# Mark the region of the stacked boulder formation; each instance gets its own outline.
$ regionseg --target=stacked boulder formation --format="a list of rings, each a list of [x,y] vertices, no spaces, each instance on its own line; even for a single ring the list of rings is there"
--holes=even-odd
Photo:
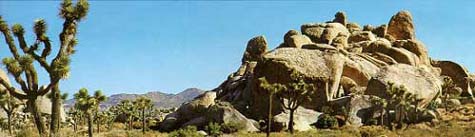
[[[265,120],[268,113],[268,92],[261,88],[258,78],[265,77],[271,83],[291,83],[291,73],[296,72],[302,75],[307,83],[312,83],[318,88],[309,95],[312,101],[304,102],[297,110],[295,116],[295,130],[309,130],[311,124],[315,123],[324,108],[329,106],[336,109],[343,106],[348,109],[349,119],[346,124],[359,126],[375,116],[374,105],[371,101],[373,97],[389,99],[388,91],[389,83],[403,86],[419,100],[418,108],[426,108],[429,103],[440,96],[444,77],[451,77],[458,88],[462,88],[462,96],[472,98],[473,78],[463,66],[451,61],[440,61],[429,58],[426,46],[420,41],[416,39],[415,28],[411,14],[407,11],[400,11],[390,19],[389,23],[374,27],[366,24],[363,28],[353,22],[349,22],[344,12],[338,12],[333,20],[325,23],[311,23],[302,25],[300,31],[290,30],[283,36],[283,42],[275,49],[268,51],[265,36],[257,36],[249,41],[242,59],[242,63],[238,70],[230,75],[220,86],[205,94],[213,94],[213,102],[229,102],[230,106],[220,107],[238,110],[221,113],[208,113],[214,105],[203,103],[204,107],[195,116],[187,115],[192,113],[182,111],[194,103],[200,102],[201,98],[184,105],[178,111],[168,116],[160,126],[168,130],[174,129],[192,124],[202,128],[208,121],[202,116],[211,115],[233,115],[248,126],[249,131],[254,131],[258,126],[257,121]],[[283,128],[288,119],[288,114],[277,101],[273,103],[274,125],[279,125]],[[242,120],[243,116],[249,120]],[[274,101],[279,99],[274,96]]]

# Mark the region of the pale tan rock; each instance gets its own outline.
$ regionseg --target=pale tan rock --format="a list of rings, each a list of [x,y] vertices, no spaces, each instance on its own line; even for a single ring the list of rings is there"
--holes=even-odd
[[[399,12],[391,18],[388,24],[387,33],[389,35],[396,40],[400,40],[415,39],[415,30],[413,22],[412,15],[407,11],[401,11]]]
[[[349,32],[351,33],[355,31],[361,31],[362,29],[357,23],[351,22],[352,23],[348,23],[346,26]]]
[[[408,93],[414,94],[418,99],[422,99],[420,106],[424,107],[431,101],[435,98],[435,96],[441,92],[441,87],[442,83],[439,78],[431,73],[420,67],[417,67],[404,64],[398,64],[387,66],[382,68],[381,71],[368,82],[368,86],[365,94],[378,96],[382,98],[389,99],[387,92],[388,82],[393,82],[397,86],[402,85],[406,88]]]
[[[473,96],[473,93],[471,93],[471,88],[469,87],[470,81],[469,82],[470,74],[471,73],[468,73],[467,69],[461,65],[455,62],[451,61],[441,61],[433,60],[431,64],[433,66],[441,69],[441,74],[439,75],[447,76],[451,78],[457,86],[461,87],[463,91],[462,94],[462,96]]]
[[[307,36],[303,35],[292,35],[294,36],[290,36],[290,37],[286,44],[288,47],[301,48],[303,45],[312,44],[312,41]]]
[[[348,43],[355,43],[363,41],[372,41],[376,40],[376,38],[372,32],[368,31],[356,31],[354,32],[350,35],[348,39]]]

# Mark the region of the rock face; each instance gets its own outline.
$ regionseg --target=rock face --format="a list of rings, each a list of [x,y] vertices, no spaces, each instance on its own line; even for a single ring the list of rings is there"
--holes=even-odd
[[[424,107],[438,95],[441,91],[441,87],[442,83],[439,78],[435,76],[431,73],[423,68],[416,67],[403,64],[399,64],[395,65],[392,65],[382,68],[380,72],[369,81],[367,89],[365,94],[372,95],[388,99],[390,98],[387,92],[388,86],[388,82],[394,82],[395,85],[404,85],[408,92],[417,95],[417,99],[422,99],[421,106]]]
[[[269,92],[260,87],[259,78],[265,77],[269,83],[287,84],[294,81],[291,77],[291,73],[298,73],[306,83],[314,84],[316,88],[304,97],[312,99],[301,103],[294,115],[295,130],[304,131],[309,129],[317,120],[322,111],[339,117],[337,118],[347,120],[347,124],[360,126],[371,120],[376,119],[386,112],[379,109],[373,99],[389,99],[387,92],[389,82],[393,83],[398,86],[403,86],[421,102],[417,104],[419,109],[425,109],[429,102],[436,100],[441,92],[442,78],[447,76],[452,78],[458,87],[467,96],[472,96],[471,89],[475,84],[475,76],[471,75],[460,65],[453,62],[431,60],[428,54],[428,50],[424,44],[416,39],[413,20],[410,13],[402,10],[392,17],[388,24],[383,24],[376,27],[365,25],[363,29],[356,23],[348,22],[348,17],[342,12],[337,13],[334,20],[323,23],[308,23],[301,26],[301,32],[290,30],[284,36],[283,42],[275,49],[267,51],[267,43],[262,36],[253,38],[249,41],[243,58],[243,62],[237,71],[231,74],[223,83],[213,90],[217,95],[216,102],[229,102],[230,106],[226,105],[203,105],[203,107],[190,107],[191,103],[183,105],[176,113],[170,114],[164,122],[164,126],[172,125],[176,128],[187,124],[200,125],[209,118],[226,124],[226,114],[249,127],[248,131],[253,131],[251,119],[262,121],[267,120],[269,107],[272,107],[274,131],[278,131],[286,127],[289,120],[287,110],[277,101],[269,104]],[[207,117],[205,113],[195,113],[193,108],[202,108],[200,112],[206,111],[213,118]],[[287,100],[288,96],[273,96],[273,100]],[[349,112],[345,118],[340,118],[343,111]],[[421,111],[425,114],[433,114],[429,111]],[[220,111],[210,111],[213,107]],[[431,115],[427,120],[436,117]],[[332,111],[327,111],[329,107]],[[183,111],[189,110],[194,112]]]
[[[170,131],[179,128],[187,126],[192,125],[202,128],[210,122],[229,123],[233,122],[237,122],[244,125],[244,130],[253,132],[258,130],[254,125],[252,121],[248,119],[230,105],[217,104],[215,101],[216,96],[216,92],[205,92],[205,93],[197,97],[192,101],[183,105],[176,111],[166,116],[164,120],[159,125],[161,130],[166,131]]]
[[[415,33],[413,21],[412,16],[408,11],[401,11],[392,17],[389,23],[387,33],[390,36],[395,40],[401,40],[414,39],[415,37]]]

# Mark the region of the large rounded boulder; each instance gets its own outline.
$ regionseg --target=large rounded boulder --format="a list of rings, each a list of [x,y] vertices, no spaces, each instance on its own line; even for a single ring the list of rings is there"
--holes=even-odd
[[[389,81],[399,86],[400,85],[404,86],[407,90],[407,92],[414,94],[418,99],[422,99],[420,105],[425,106],[437,96],[441,91],[441,87],[442,83],[438,77],[434,75],[424,67],[419,67],[411,66],[404,64],[398,64],[394,65],[383,67],[379,73],[369,81],[367,89],[365,93],[369,95],[374,95],[382,98],[389,99],[389,96],[387,91],[389,87]]]

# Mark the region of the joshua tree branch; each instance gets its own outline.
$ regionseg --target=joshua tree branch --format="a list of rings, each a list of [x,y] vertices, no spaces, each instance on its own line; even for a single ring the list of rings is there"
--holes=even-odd
[[[20,93],[17,92],[15,88],[10,86],[4,79],[0,78],[0,84],[6,88],[8,90],[11,95],[19,99],[27,99],[27,95]]]
[[[12,37],[10,32],[7,30],[2,30],[2,32],[5,38],[5,42],[6,40],[8,47],[9,45],[10,52],[11,52],[15,59],[19,59],[20,57],[20,56],[14,43],[13,37]]]

